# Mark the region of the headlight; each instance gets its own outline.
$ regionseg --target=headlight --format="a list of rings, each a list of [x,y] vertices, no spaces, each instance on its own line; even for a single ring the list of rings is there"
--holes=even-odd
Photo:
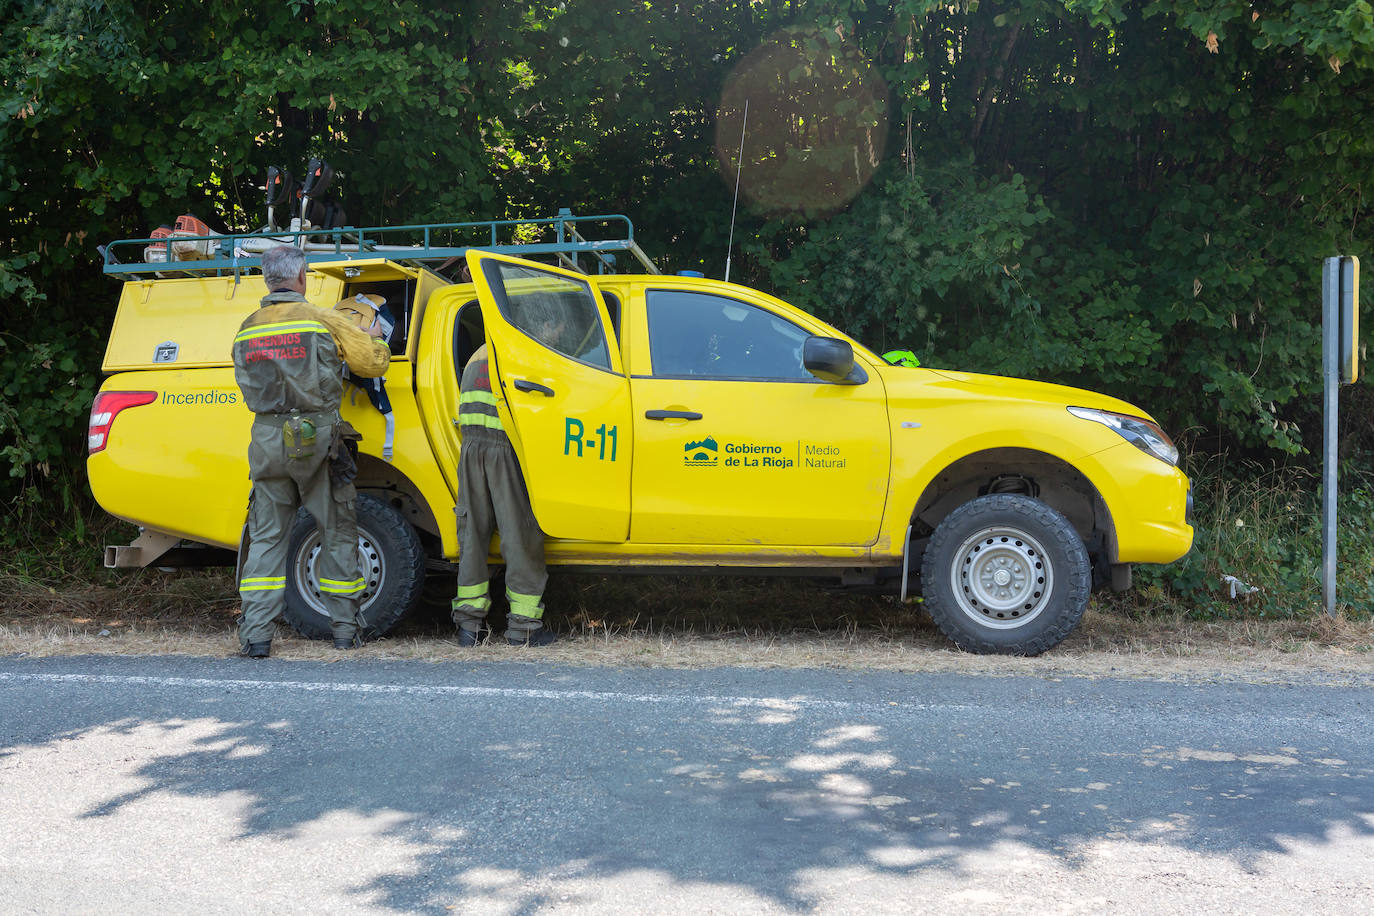
[[[1143,418],[1109,411],[1069,406],[1068,411],[1079,418],[1100,423],[1110,428],[1141,450],[1173,466],[1177,466],[1179,455],[1177,448],[1167,434],[1156,424]]]

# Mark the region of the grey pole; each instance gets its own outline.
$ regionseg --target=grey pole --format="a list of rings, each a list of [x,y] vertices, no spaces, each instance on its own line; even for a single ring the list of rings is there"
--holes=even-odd
[[[1327,615],[1334,615],[1336,602],[1337,462],[1338,396],[1339,379],[1338,358],[1340,331],[1340,295],[1341,257],[1330,257],[1323,261],[1323,314],[1324,450],[1322,484],[1323,523],[1322,542],[1323,598]]]

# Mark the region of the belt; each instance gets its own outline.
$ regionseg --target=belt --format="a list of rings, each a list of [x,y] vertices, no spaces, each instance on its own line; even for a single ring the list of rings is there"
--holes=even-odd
[[[255,422],[276,426],[287,420],[296,417],[306,420],[318,427],[335,425],[341,420],[338,410],[331,410],[317,413],[308,413],[296,411],[291,411],[280,413],[259,413],[255,415]]]

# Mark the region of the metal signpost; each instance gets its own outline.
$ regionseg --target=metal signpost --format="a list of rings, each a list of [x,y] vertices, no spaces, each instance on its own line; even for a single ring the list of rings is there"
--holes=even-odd
[[[1338,393],[1339,385],[1353,383],[1358,377],[1359,330],[1358,325],[1359,297],[1359,258],[1343,256],[1326,258],[1323,267],[1323,357],[1324,403],[1323,517],[1322,558],[1324,604],[1328,615],[1334,615],[1336,602]]]

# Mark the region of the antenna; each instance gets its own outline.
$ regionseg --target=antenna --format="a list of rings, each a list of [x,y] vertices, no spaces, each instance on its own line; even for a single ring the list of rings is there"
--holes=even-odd
[[[744,144],[749,102],[747,98],[745,100],[741,130],[741,138],[737,170],[737,178],[732,206],[732,214],[727,245],[727,255],[724,278],[725,282],[729,282],[733,236],[740,182],[740,177],[742,173]]]

